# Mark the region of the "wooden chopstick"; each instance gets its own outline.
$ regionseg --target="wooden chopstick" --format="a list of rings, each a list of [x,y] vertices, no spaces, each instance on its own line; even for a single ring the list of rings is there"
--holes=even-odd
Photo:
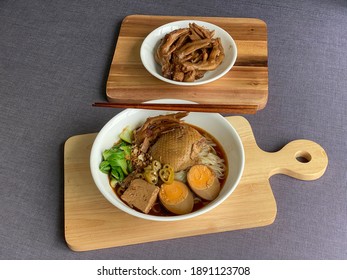
[[[216,104],[170,104],[148,103],[119,103],[101,102],[97,102],[91,105],[96,107],[119,108],[129,108],[142,109],[155,110],[178,111],[200,112],[215,113],[225,113],[236,114],[234,113],[243,114],[255,114],[257,110],[257,105],[238,105]]]

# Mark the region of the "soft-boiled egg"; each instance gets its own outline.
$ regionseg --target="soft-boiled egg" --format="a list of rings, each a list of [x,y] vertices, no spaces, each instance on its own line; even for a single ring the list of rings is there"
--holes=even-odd
[[[194,202],[193,194],[192,194],[187,185],[180,181],[175,181],[170,184],[162,184],[159,193],[159,198],[161,202],[167,210],[175,214],[185,214],[189,213],[193,210]]]
[[[191,167],[187,174],[187,180],[190,187],[194,193],[200,197],[209,201],[215,199],[218,195],[220,191],[220,183],[218,179],[212,170],[208,166],[199,164],[201,165],[195,165]]]

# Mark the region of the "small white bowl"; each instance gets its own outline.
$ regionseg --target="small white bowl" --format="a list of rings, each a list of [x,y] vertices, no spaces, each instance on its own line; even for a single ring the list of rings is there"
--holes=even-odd
[[[234,40],[225,30],[213,24],[206,22],[195,20],[183,20],[169,23],[159,27],[150,33],[144,40],[141,46],[140,52],[141,60],[145,68],[155,77],[165,82],[177,85],[188,86],[193,86],[205,84],[217,80],[226,74],[233,66],[237,57],[237,48]],[[193,23],[193,22],[210,30],[215,30],[215,38],[219,37],[225,52],[225,56],[222,63],[213,71],[207,71],[204,76],[204,77],[193,82],[180,82],[165,78],[162,74],[161,67],[155,60],[155,52],[159,45],[161,39],[168,33],[180,28],[185,28],[189,26],[189,23]]]
[[[228,169],[226,181],[217,198],[204,207],[194,212],[188,214],[173,216],[157,216],[141,213],[131,208],[118,197],[110,186],[108,176],[99,170],[99,165],[102,160],[102,153],[105,149],[109,149],[113,144],[119,140],[118,136],[125,127],[130,125],[133,129],[139,126],[149,117],[172,113],[167,111],[144,110],[140,109],[126,109],[108,121],[98,134],[92,146],[90,158],[90,167],[92,176],[96,185],[100,191],[108,201],[121,210],[136,217],[148,220],[161,221],[177,221],[192,218],[207,212],[214,208],[220,204],[231,195],[237,186],[243,173],[245,159],[243,146],[239,135],[229,122],[222,116],[216,113],[191,113],[184,119],[186,123],[192,124],[201,128],[214,136],[221,145],[226,153],[228,164]],[[160,103],[193,103],[193,102],[181,100],[162,99],[151,102]]]

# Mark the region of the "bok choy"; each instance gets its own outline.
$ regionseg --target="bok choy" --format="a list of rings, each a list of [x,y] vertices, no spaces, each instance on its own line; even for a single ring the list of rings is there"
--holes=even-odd
[[[131,161],[131,150],[132,132],[129,128],[125,128],[122,132],[120,136],[122,136],[120,141],[118,142],[109,149],[104,150],[102,154],[103,161],[100,163],[99,167],[100,171],[106,174],[109,174],[110,178],[111,186],[114,187],[118,182],[122,182],[127,175],[131,173],[133,169]]]

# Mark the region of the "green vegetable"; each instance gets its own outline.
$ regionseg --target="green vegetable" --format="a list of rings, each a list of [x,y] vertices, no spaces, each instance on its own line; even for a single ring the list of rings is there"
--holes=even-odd
[[[121,168],[118,166],[117,166],[111,170],[111,175],[120,182],[123,181],[124,177],[125,179],[124,173],[123,173]]]
[[[130,144],[132,143],[133,135],[133,131],[128,125],[127,128],[126,126],[120,134],[119,137],[124,141]]]
[[[125,153],[122,151],[117,151],[113,153],[107,158],[107,159],[112,169],[115,169],[116,167],[120,167],[125,175],[128,175],[127,168],[127,163],[125,157]]]
[[[118,180],[113,177],[111,177],[110,182],[111,187],[114,188],[115,188],[118,182]]]
[[[101,162],[99,166],[99,169],[104,173],[108,174],[111,169],[110,163],[107,161],[105,160]]]
[[[123,151],[124,151],[125,158],[126,160],[130,160],[131,158],[131,146],[122,146],[119,148]]]
[[[127,169],[128,173],[131,173],[133,171],[133,167],[131,161],[131,146],[129,145],[125,145],[127,146],[121,146],[120,149],[124,151],[124,155],[127,165]]]
[[[103,160],[99,166],[100,171],[110,175],[110,183],[113,188],[118,182],[122,182],[127,175],[132,172],[133,168],[131,162],[131,145],[125,141],[121,140],[121,141],[117,143],[109,149],[104,150],[102,154]]]
[[[111,149],[107,149],[109,150],[105,150],[102,155],[103,155],[104,162],[105,161],[107,161],[109,157],[113,154],[113,150]]]

